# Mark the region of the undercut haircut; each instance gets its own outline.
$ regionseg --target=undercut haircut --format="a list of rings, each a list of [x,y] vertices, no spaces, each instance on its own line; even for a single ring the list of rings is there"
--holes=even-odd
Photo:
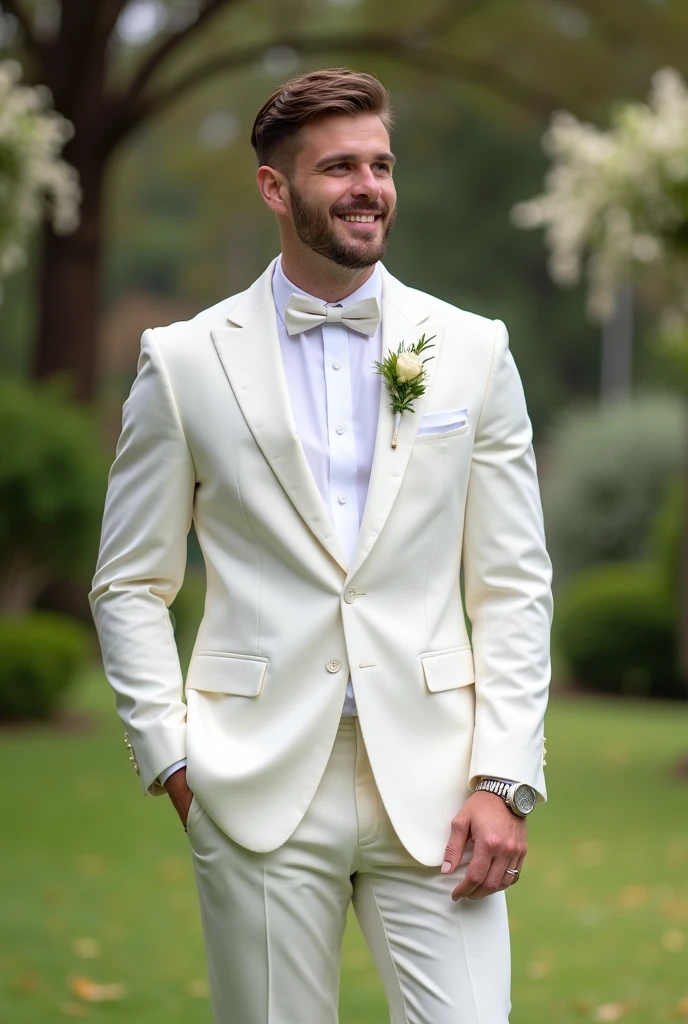
[[[269,165],[290,176],[298,146],[298,136],[305,124],[327,116],[369,114],[377,115],[390,133],[393,122],[390,95],[380,81],[372,75],[347,68],[332,68],[307,73],[287,81],[271,95],[256,116],[251,136],[251,144],[255,150],[259,166]]]

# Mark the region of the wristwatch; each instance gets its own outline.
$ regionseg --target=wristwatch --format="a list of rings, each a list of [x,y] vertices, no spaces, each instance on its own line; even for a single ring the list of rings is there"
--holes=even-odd
[[[513,813],[520,817],[525,817],[532,812],[536,804],[536,791],[527,784],[486,777],[481,779],[475,787],[475,791],[489,791],[503,798]]]

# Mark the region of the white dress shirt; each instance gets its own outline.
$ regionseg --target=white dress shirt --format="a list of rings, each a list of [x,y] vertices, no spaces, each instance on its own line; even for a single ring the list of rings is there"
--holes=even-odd
[[[324,324],[297,335],[289,336],[284,322],[286,305],[292,293],[309,295],[288,280],[283,272],[280,257],[275,264],[272,283],[281,353],[296,431],[340,545],[351,562],[354,554],[368,491],[378,421],[381,381],[372,361],[381,359],[381,323],[373,337],[348,329],[342,324]],[[382,309],[382,279],[377,265],[369,279],[340,303],[324,303],[328,305],[344,305],[374,296]],[[350,676],[342,713],[345,717],[356,715],[356,705]],[[159,776],[161,784],[186,761],[182,760],[172,765]]]

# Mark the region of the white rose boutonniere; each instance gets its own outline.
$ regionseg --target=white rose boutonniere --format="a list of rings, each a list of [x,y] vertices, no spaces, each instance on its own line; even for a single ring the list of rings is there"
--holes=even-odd
[[[397,358],[397,377],[400,382],[407,382],[419,375],[423,369],[423,363],[415,353],[411,352],[401,352]]]
[[[435,335],[428,339],[423,335],[419,341],[406,348],[403,340],[396,353],[391,351],[383,361],[374,361],[376,372],[381,375],[391,399],[390,405],[394,413],[394,425],[391,445],[397,448],[397,437],[401,414],[406,411],[414,412],[412,402],[426,391],[425,377],[426,373],[424,364],[435,356],[429,356],[421,361],[420,355],[427,348],[434,347],[431,342]]]

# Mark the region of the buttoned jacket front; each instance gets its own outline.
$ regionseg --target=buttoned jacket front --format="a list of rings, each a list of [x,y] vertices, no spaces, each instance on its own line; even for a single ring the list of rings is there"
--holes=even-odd
[[[145,332],[136,380],[124,408],[123,427],[110,477],[99,560],[90,599],[107,669],[147,793],[163,792],[155,778],[169,765],[186,756],[189,785],[206,811],[234,841],[254,851],[274,850],[292,834],[307,809],[325,769],[339,723],[350,670],[361,727],[379,791],[401,841],[420,863],[440,864],[452,821],[479,774],[527,781],[544,797],[542,735],[549,677],[550,576],[527,412],[505,327],[402,285],[383,269],[383,352],[427,334],[435,336],[425,393],[401,419],[397,448],[391,448],[393,418],[387,394],[382,391],[372,473],[356,550],[350,563],[340,548],[294,427],[275,323],[270,266],[252,287],[185,322]],[[186,680],[186,697],[168,609],[183,583],[187,533],[193,520],[204,557],[208,582],[205,609]],[[465,422],[447,431],[419,433],[420,420],[450,410],[465,410]],[[461,593],[462,567],[466,612],[472,628],[469,640]]]

